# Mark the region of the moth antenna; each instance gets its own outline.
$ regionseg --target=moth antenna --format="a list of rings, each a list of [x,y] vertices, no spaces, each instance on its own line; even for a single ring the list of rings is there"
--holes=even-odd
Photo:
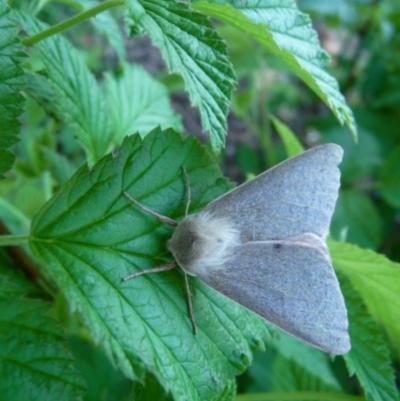
[[[126,281],[137,277],[146,274],[161,272],[173,269],[177,266],[177,262],[176,261],[173,261],[166,263],[157,267],[146,269],[139,272],[134,273],[124,277],[121,281]]]
[[[159,214],[156,212],[146,207],[140,203],[135,199],[131,197],[128,193],[124,191],[123,194],[132,202],[140,208],[146,212],[152,215],[164,223],[165,223],[174,227],[175,227],[179,224],[177,222],[173,220],[166,216]]]
[[[195,320],[193,309],[192,300],[192,293],[191,293],[188,279],[188,275],[185,271],[184,273],[186,290],[187,302],[189,315],[193,328],[194,335],[198,334],[197,333],[197,326]]]
[[[186,167],[182,166],[182,169],[184,177],[186,190],[186,198],[185,213],[185,217],[187,217],[189,211],[189,207],[191,202],[191,192],[189,179],[185,168]]]

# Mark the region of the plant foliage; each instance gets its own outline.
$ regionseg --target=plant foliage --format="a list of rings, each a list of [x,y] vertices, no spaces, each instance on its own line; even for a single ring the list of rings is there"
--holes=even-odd
[[[171,0],[68,0],[63,4],[46,1],[0,0],[0,242],[0,364],[0,400],[173,400],[292,399],[363,399],[380,401],[399,400],[398,378],[400,286],[400,240],[398,220],[400,208],[399,149],[400,59],[396,51],[400,39],[399,6],[393,2],[322,2],[282,0],[225,0],[182,2]],[[217,162],[252,176],[316,143],[336,142],[346,150],[341,168],[342,184],[328,244],[348,310],[352,348],[348,354],[334,359],[287,334],[219,294],[193,276],[189,280],[198,335],[194,335],[187,307],[184,276],[179,268],[122,281],[129,274],[169,262],[172,258],[165,245],[174,230],[126,199],[125,191],[149,208],[178,222],[184,217],[187,191],[183,166],[190,182],[190,213],[194,213],[235,186],[222,174]],[[208,149],[190,134],[190,130],[209,140]]]

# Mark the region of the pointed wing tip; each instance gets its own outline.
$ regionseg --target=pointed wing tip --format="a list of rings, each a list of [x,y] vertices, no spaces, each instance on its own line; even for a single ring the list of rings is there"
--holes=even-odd
[[[326,157],[330,157],[335,159],[336,164],[339,164],[342,160],[344,152],[343,148],[340,146],[336,144],[332,143],[328,143],[328,144],[321,145],[314,148],[316,152],[317,151],[324,151]]]
[[[341,327],[335,329],[331,327],[330,335],[327,337],[323,347],[321,347],[322,350],[333,355],[343,355],[350,351],[351,347],[350,337],[348,330],[348,322],[346,317],[343,321]]]
[[[335,344],[335,346],[331,348],[326,350],[329,353],[335,355],[343,355],[347,353],[351,350],[351,346],[349,336],[347,335],[339,339],[338,340],[337,344]]]

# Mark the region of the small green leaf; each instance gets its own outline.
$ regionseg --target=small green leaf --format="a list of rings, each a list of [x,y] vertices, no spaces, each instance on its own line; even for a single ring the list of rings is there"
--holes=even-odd
[[[23,48],[16,36],[18,32],[18,28],[13,20],[10,9],[4,2],[0,2],[0,178],[13,166],[15,158],[14,153],[9,149],[17,142],[21,124],[18,118],[22,113],[24,108],[25,102],[21,92],[25,85],[25,80],[24,71],[19,66],[26,58]]]
[[[59,120],[64,121],[71,126],[78,140],[87,153],[90,165],[95,162],[111,149],[112,143],[112,134],[106,117],[105,108],[101,93],[96,81],[79,54],[66,39],[59,35],[54,35],[37,43],[34,46],[46,67],[47,81],[54,92],[54,109],[58,114]],[[46,25],[26,15],[19,14],[19,20],[27,32],[31,35],[35,34],[45,29]]]
[[[138,132],[142,137],[153,129],[159,126],[163,129],[170,127],[179,130],[182,128],[180,118],[172,109],[167,90],[164,85],[153,79],[144,69],[139,66],[131,65],[125,65],[121,74],[117,76],[110,74],[106,74],[107,87],[108,108],[113,121],[113,130],[116,143],[121,143],[125,136]]]
[[[193,8],[221,21],[228,23],[243,31],[265,46],[284,61],[292,71],[296,74],[327,104],[341,124],[346,124],[356,138],[357,131],[352,111],[348,106],[340,91],[336,80],[324,70],[330,58],[320,46],[316,33],[312,28],[310,18],[299,11],[294,0],[270,0],[266,1],[252,0],[216,0],[209,2],[201,0],[193,3]]]
[[[290,363],[290,366],[297,371],[302,370],[304,371],[304,377],[311,378],[313,383],[318,383],[321,389],[335,391],[340,391],[341,388],[337,380],[330,369],[326,353],[311,346],[288,334],[276,328],[277,333],[273,341],[269,340],[268,341],[279,353],[283,359]],[[316,388],[297,387],[298,390],[316,390]]]
[[[115,159],[109,155],[100,160],[90,171],[83,166],[43,208],[33,222],[30,243],[32,250],[62,291],[70,306],[71,312],[78,311],[95,341],[101,344],[106,353],[128,377],[138,380],[143,376],[144,368],[154,374],[167,392],[171,392],[175,400],[212,400],[227,391],[236,375],[247,367],[252,357],[251,348],[259,347],[268,332],[262,320],[216,292],[195,278],[190,279],[193,296],[193,306],[199,333],[194,337],[187,309],[183,277],[179,269],[142,276],[126,282],[120,280],[128,274],[169,261],[173,257],[166,252],[165,243],[173,230],[128,201],[123,194],[124,190],[149,208],[176,220],[183,218],[185,206],[185,186],[181,167],[185,166],[189,176],[191,191],[191,214],[232,187],[223,177],[211,156],[192,136],[184,140],[172,130],[163,131],[156,129],[142,140],[138,134],[125,139]]]
[[[122,372],[116,369],[104,354],[101,349],[90,341],[84,333],[84,337],[68,336],[68,347],[76,359],[75,366],[81,373],[88,386],[88,390],[84,397],[84,401],[138,401],[136,391],[134,390],[135,397],[134,400],[128,395],[132,393],[132,386],[133,382],[124,376]],[[148,401],[155,400],[159,400],[156,398],[149,398]]]
[[[71,354],[65,349],[65,338],[56,321],[46,315],[51,305],[43,300],[24,297],[26,286],[21,284],[20,279],[14,283],[14,278],[9,279],[4,274],[0,274],[0,307],[2,311],[0,315],[0,364],[1,368],[0,395],[1,400],[28,400],[32,401],[55,400],[74,400],[82,397],[86,390],[83,381],[72,366],[74,360]]]
[[[204,130],[209,132],[211,142],[213,150],[220,151],[225,142],[225,135],[227,130],[226,119],[233,87],[236,82],[232,66],[227,57],[226,45],[206,17],[199,13],[192,11],[186,3],[166,0],[127,0],[129,11],[128,16],[132,21],[132,25],[150,36],[156,46],[160,49],[170,72],[182,75],[193,104],[199,108]]]
[[[303,147],[295,135],[289,127],[283,123],[278,119],[276,117],[270,116],[270,118],[279,134],[284,144],[286,151],[288,157],[293,157],[303,152],[304,148]]]
[[[383,324],[392,341],[392,344],[400,351],[399,341],[400,335],[400,322],[399,318],[400,302],[400,265],[389,260],[384,256],[367,249],[361,249],[354,245],[343,243],[329,241],[329,248],[335,266],[349,278],[352,284],[362,297],[369,311],[374,319]]]
[[[57,183],[61,184],[67,181],[73,174],[76,170],[76,166],[64,155],[59,153],[52,149],[48,148],[43,148],[42,150],[45,157],[49,164],[48,168],[51,173],[53,178],[55,179]]]
[[[146,372],[146,376],[144,378],[143,383],[134,382],[133,388],[133,392],[135,395],[135,401],[148,401],[152,400],[163,401],[174,401],[170,394],[166,394],[164,390],[160,384],[152,374]]]
[[[271,391],[287,392],[302,391],[324,392],[339,393],[340,387],[338,384],[336,386],[332,387],[328,385],[322,380],[316,369],[314,371],[315,374],[310,373],[308,370],[304,369],[302,364],[298,364],[293,358],[287,359],[281,354],[275,356],[272,366],[271,375]],[[328,370],[328,364],[325,360],[325,370]],[[330,371],[330,375],[333,379],[333,375]]]
[[[351,374],[356,374],[366,394],[368,400],[373,401],[398,401],[399,397],[394,378],[394,372],[391,364],[390,353],[379,327],[369,316],[362,303],[362,299],[353,289],[348,280],[341,276],[339,276],[341,287],[345,297],[349,320],[349,331],[351,339],[352,348],[344,357]],[[335,258],[333,264],[338,265]],[[345,246],[343,252],[347,251]]]
[[[38,103],[46,112],[50,116],[57,119],[58,113],[56,103],[56,99],[57,93],[54,89],[53,91],[51,83],[43,74],[37,73],[32,73],[28,72],[26,75],[27,82],[26,93]]]
[[[271,328],[270,331],[274,334],[267,341],[273,348],[277,350],[280,356],[279,359],[283,358],[295,369],[300,369],[304,371],[304,375],[322,386],[321,388],[328,389],[332,391],[340,391],[341,387],[332,372],[327,358],[326,357],[326,353],[309,345],[277,328]],[[307,388],[298,387],[297,390],[306,390]]]

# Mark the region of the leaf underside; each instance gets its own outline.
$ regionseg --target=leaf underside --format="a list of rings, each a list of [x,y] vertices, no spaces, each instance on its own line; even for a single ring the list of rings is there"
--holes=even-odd
[[[255,0],[217,0],[210,2],[201,0],[193,3],[193,8],[221,21],[225,22],[241,30],[263,45],[278,57],[326,103],[341,124],[347,124],[356,139],[357,131],[353,114],[341,93],[336,79],[326,72],[325,68],[329,60],[327,53],[321,48],[315,31],[312,27],[309,16],[300,12],[295,2],[291,0],[269,0],[265,1]]]
[[[224,145],[227,128],[226,119],[230,103],[230,99],[236,80],[232,66],[227,56],[226,45],[206,17],[200,13],[191,10],[187,4],[166,0],[155,0],[151,1],[141,0],[128,0],[128,18],[133,28],[149,35],[154,43],[160,50],[170,72],[180,74],[183,78],[192,103],[199,108],[203,129],[209,133],[213,150],[220,151]]]

